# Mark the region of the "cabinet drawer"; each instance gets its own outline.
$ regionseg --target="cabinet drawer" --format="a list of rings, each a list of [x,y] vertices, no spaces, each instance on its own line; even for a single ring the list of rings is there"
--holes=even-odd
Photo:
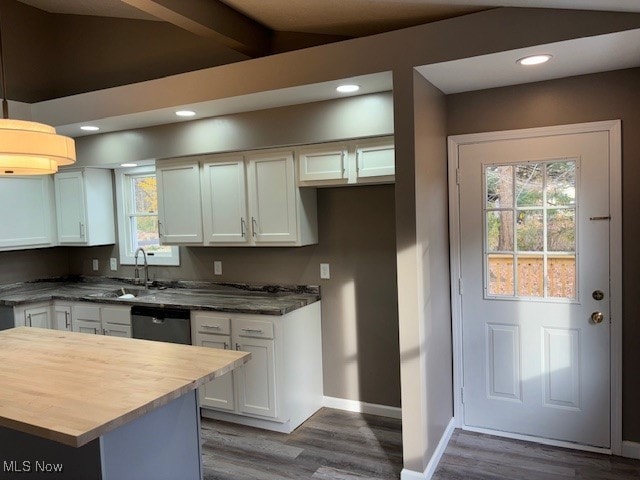
[[[234,319],[234,333],[241,337],[265,338],[274,339],[274,330],[273,323],[271,322],[257,320],[243,319]]]
[[[131,325],[130,307],[101,307],[101,317],[103,322],[115,324],[127,325]]]
[[[76,319],[81,320],[100,321],[100,307],[95,306],[75,305],[72,308],[72,316],[74,320]]]
[[[230,335],[230,321],[229,317],[197,313],[194,318],[196,331],[202,333]]]

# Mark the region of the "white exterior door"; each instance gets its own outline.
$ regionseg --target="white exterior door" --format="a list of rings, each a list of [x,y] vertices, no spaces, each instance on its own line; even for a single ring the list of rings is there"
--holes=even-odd
[[[497,140],[458,145],[459,191],[459,217],[464,425],[469,426],[606,448],[611,446],[609,234],[609,184],[610,140],[608,131]]]

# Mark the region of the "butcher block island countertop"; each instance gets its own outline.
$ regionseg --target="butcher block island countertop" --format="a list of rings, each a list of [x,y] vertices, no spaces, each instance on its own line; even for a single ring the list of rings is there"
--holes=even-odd
[[[246,363],[250,357],[250,353],[142,340],[23,327],[0,331],[0,426],[75,447],[79,447],[180,397],[203,384]]]

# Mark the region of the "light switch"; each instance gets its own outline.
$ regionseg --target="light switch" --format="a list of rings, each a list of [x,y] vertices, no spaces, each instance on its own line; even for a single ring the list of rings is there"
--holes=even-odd
[[[115,258],[110,258],[110,268],[112,271],[116,271],[118,267],[117,266],[117,259]]]
[[[98,259],[93,259],[92,262],[92,267],[93,271],[98,271],[99,269],[99,263]]]
[[[321,263],[320,266],[320,278],[323,279],[330,279],[330,265],[327,263]]]
[[[214,275],[222,275],[222,262],[220,261],[214,261]]]

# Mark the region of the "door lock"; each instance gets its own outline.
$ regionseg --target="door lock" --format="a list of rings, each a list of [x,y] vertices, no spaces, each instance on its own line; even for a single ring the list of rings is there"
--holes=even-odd
[[[593,312],[590,317],[593,324],[600,324],[604,319],[604,314],[601,312]]]
[[[604,298],[604,293],[600,290],[594,290],[592,294],[593,299],[600,301]]]

